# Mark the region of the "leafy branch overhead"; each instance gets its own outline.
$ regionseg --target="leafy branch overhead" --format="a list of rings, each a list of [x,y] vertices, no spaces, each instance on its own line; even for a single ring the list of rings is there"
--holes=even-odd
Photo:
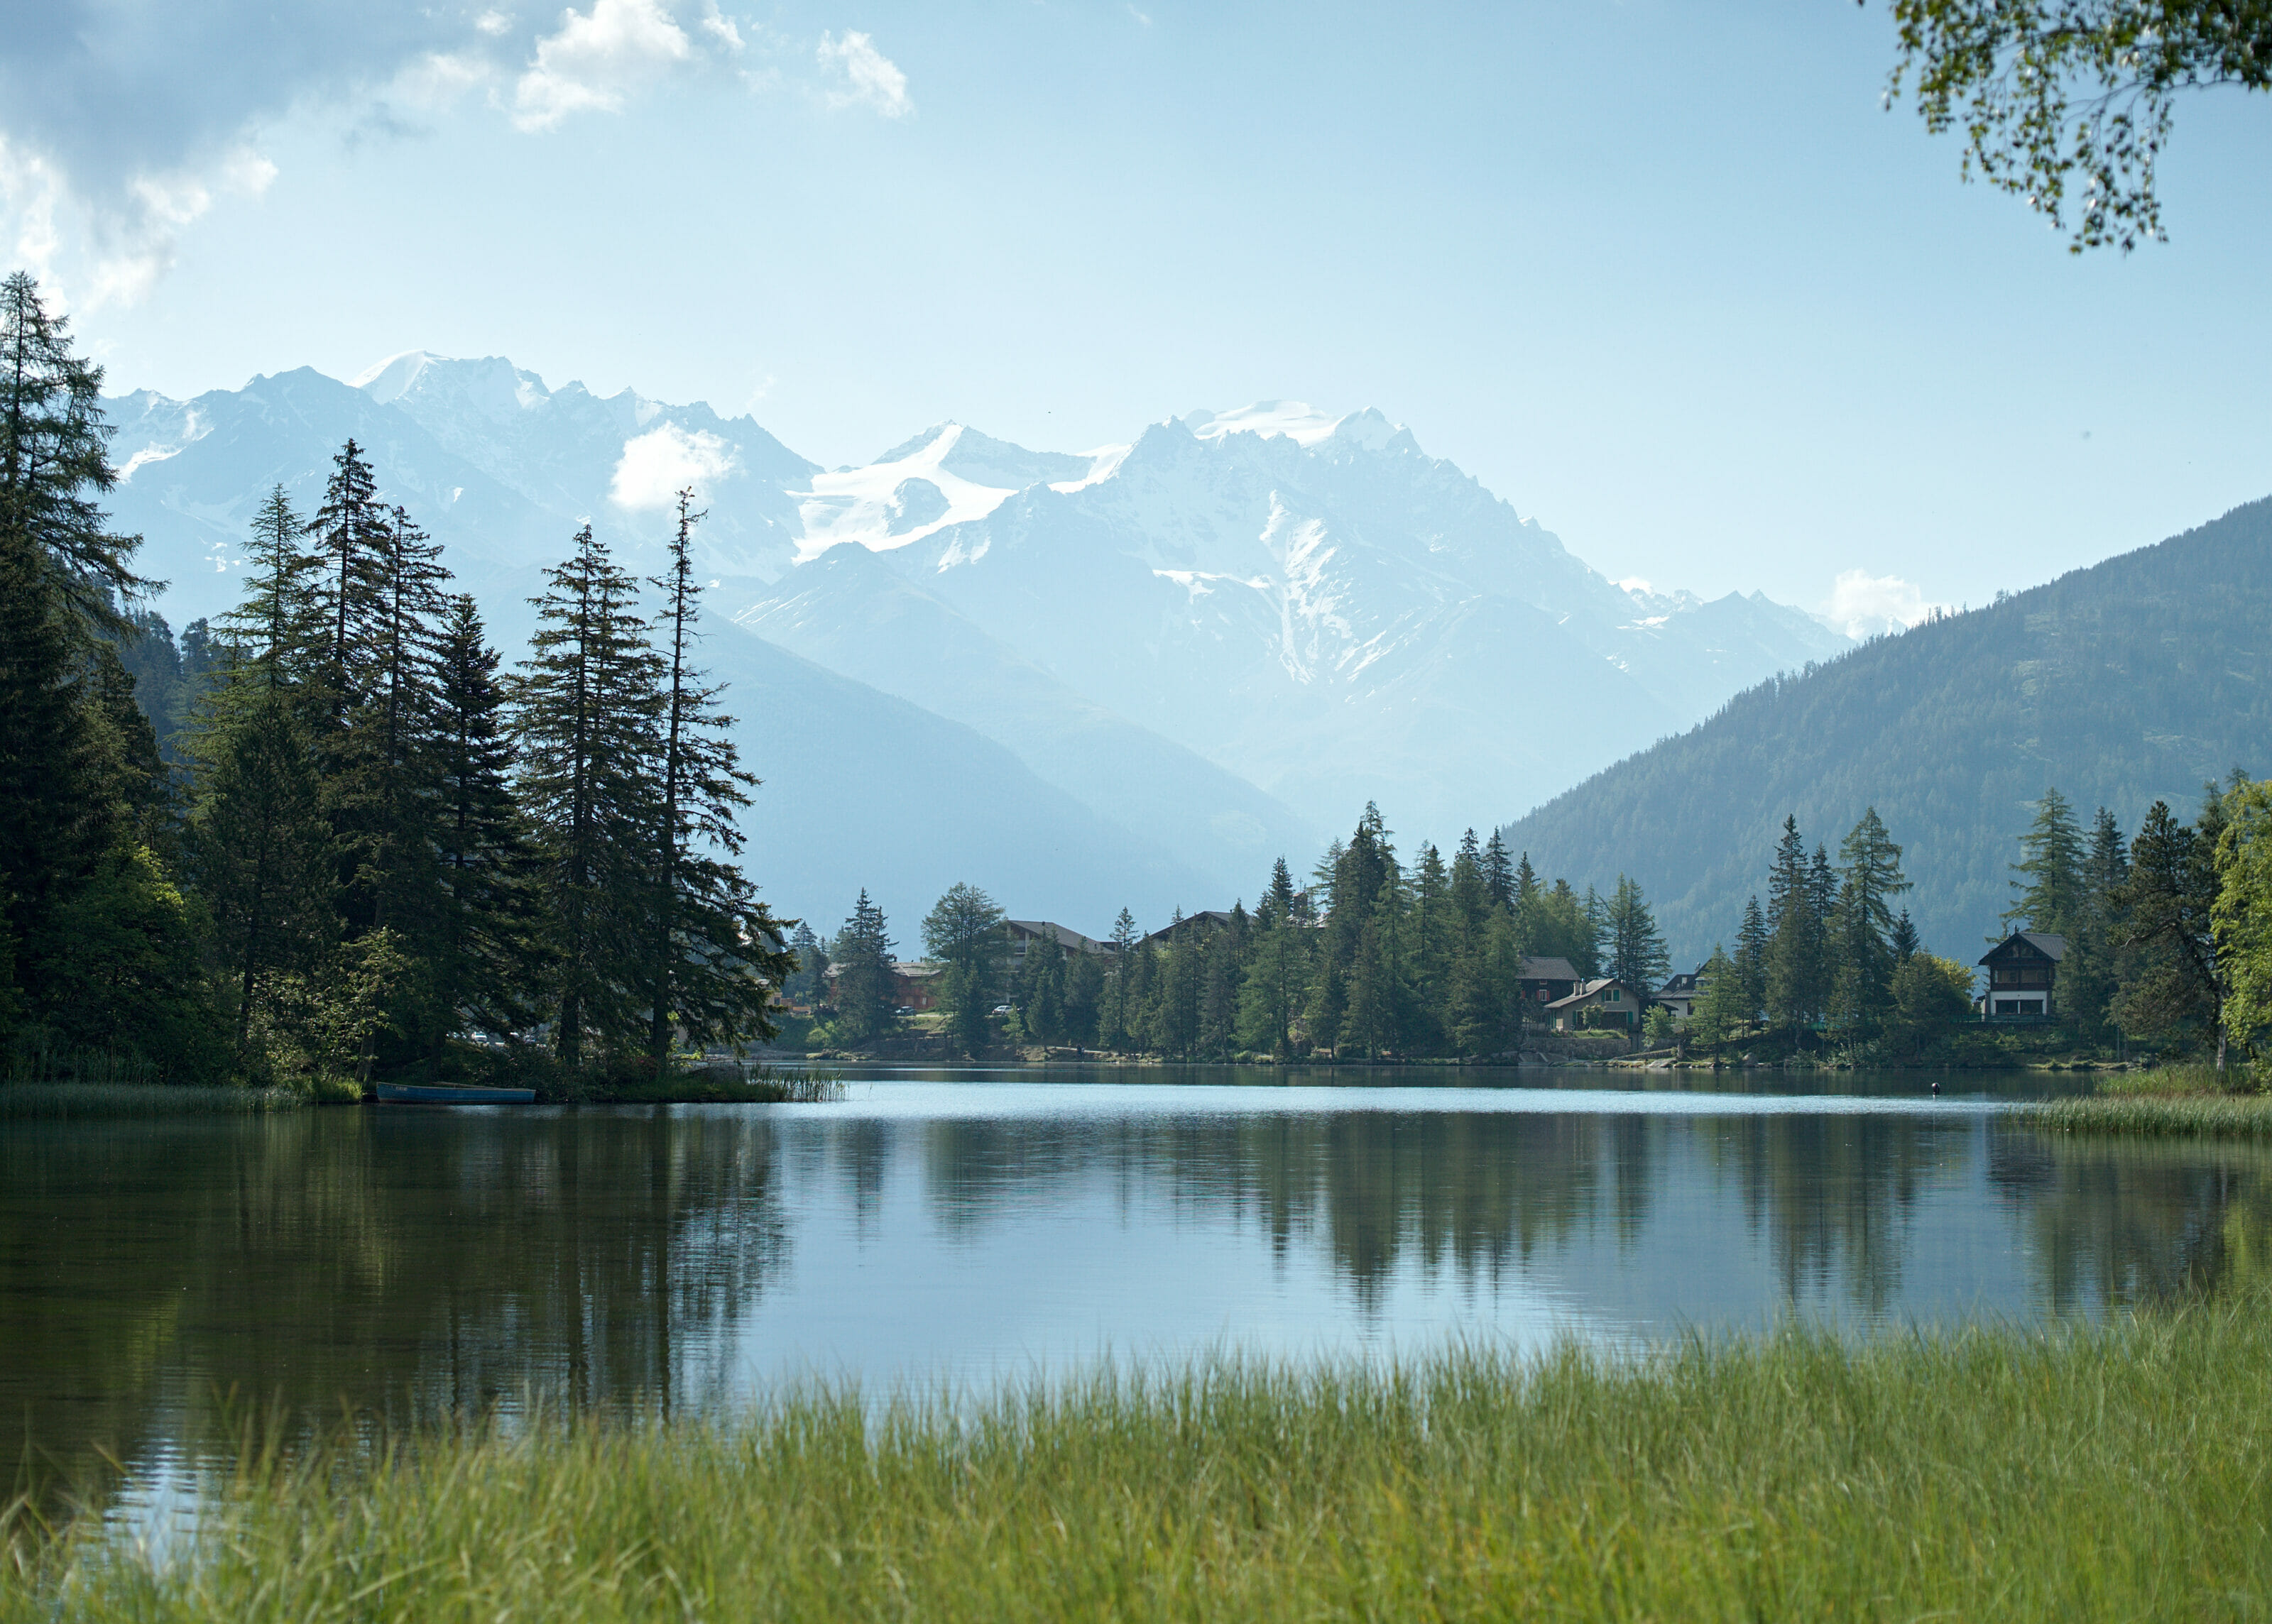
[[[1892,0],[1901,53],[1888,84],[1888,104],[1909,85],[1928,128],[1936,134],[1961,127],[1968,142],[1963,170],[2023,199],[2070,237],[2070,252],[2111,245],[2128,251],[2141,240],[2163,238],[2156,169],[2179,93],[2218,86],[2272,88],[2272,0]]]

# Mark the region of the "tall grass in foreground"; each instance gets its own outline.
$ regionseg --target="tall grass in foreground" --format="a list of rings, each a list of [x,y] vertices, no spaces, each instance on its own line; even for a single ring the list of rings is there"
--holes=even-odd
[[[2272,1592],[2272,1313],[2254,1292],[2240,1301],[2085,1331],[1982,1330],[1853,1345],[1794,1330],[1754,1343],[1687,1341],[1633,1360],[1566,1350],[1537,1364],[1472,1349],[1391,1371],[1205,1363],[1182,1374],[1100,1374],[1061,1386],[1012,1388],[975,1410],[899,1404],[878,1414],[853,1390],[818,1389],[770,1403],[737,1427],[693,1423],[542,1424],[255,1464],[213,1488],[193,1548],[161,1561],[106,1538],[96,1519],[52,1538],[22,1531],[0,1569],[0,1620],[547,1620],[1573,1619],[2255,1618]]]

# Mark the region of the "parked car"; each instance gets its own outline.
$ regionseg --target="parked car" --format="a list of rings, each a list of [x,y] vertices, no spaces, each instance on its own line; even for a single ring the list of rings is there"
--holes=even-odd
[[[1006,1017],[1015,1012],[1014,1006],[1007,1003],[996,1005],[991,1012],[994,1016],[1002,1017]]]
[[[916,1012],[912,1006],[900,1006],[893,1011],[895,1017],[905,1017],[913,1016]]]

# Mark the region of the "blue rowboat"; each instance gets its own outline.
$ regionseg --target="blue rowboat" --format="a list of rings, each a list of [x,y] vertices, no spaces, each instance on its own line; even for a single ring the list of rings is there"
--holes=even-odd
[[[381,1083],[376,1085],[379,1103],[453,1106],[528,1104],[534,1101],[533,1089],[467,1087],[439,1085],[412,1085]]]

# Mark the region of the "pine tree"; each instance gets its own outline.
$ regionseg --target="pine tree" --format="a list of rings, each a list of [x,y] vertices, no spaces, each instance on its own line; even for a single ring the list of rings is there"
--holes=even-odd
[[[2081,892],[2067,927],[2067,954],[2060,963],[2053,997],[2061,1013],[2076,1023],[2079,1036],[2086,1042],[2104,1046],[2115,1037],[2109,1009],[2125,978],[2126,954],[2121,944],[2126,929],[2124,914],[2115,900],[2129,873],[2128,853],[2119,824],[2108,809],[2101,806],[2095,815],[2089,847],[2082,864]]]
[[[1639,884],[1621,873],[1606,910],[1610,976],[1624,984],[1644,1000],[1661,987],[1670,967],[1666,946]]]
[[[2203,838],[2204,831],[2179,823],[2164,801],[2155,802],[2130,847],[2130,873],[2113,898],[2126,917],[2122,945],[2134,950],[2139,967],[2117,1000],[2115,1013],[2123,1029],[2134,1034],[2214,1040],[2219,1069],[2225,1064],[2224,982],[2216,958],[2213,912],[2217,891],[2214,841]],[[2214,788],[2201,821],[2221,831],[2221,809]]]
[[[1584,895],[1581,911],[1583,926],[1581,953],[1571,962],[1581,965],[1583,973],[1589,978],[1602,976],[1606,967],[1605,950],[1610,944],[1610,927],[1607,899],[1601,897],[1596,888],[1589,883]]]
[[[1753,1017],[1746,1006],[1747,996],[1738,966],[1716,942],[1712,955],[1699,974],[1703,991],[1695,1006],[1691,1023],[1692,1034],[1697,1042],[1713,1050],[1741,1036]]]
[[[1770,1023],[1796,1036],[1804,1032],[1821,1010],[1820,986],[1826,955],[1824,913],[1817,899],[1817,877],[1810,865],[1794,817],[1787,816],[1770,876],[1765,1005]]]
[[[1837,1022],[1850,1038],[1860,1041],[1877,1035],[1892,1007],[1892,977],[1899,958],[1895,947],[1891,898],[1910,889],[1899,864],[1902,848],[1894,844],[1874,808],[1870,807],[1842,843],[1842,872],[1832,935],[1835,961],[1832,984]]]
[[[668,1058],[674,1021],[692,1039],[740,1042],[777,1035],[766,1011],[789,966],[781,928],[735,862],[744,846],[736,816],[759,781],[742,769],[730,732],[735,721],[719,707],[722,687],[706,685],[692,663],[701,587],[691,572],[691,535],[704,514],[693,511],[691,488],[677,492],[677,518],[666,574],[650,582],[663,596],[659,822],[646,977],[650,1005],[649,1057],[659,1071]]]
[[[928,958],[945,966],[942,1002],[951,1028],[966,1054],[975,1056],[987,1047],[1005,945],[1004,913],[982,888],[959,882],[942,895],[921,924]]]
[[[315,542],[316,563],[308,607],[315,634],[313,683],[333,732],[345,730],[348,711],[368,697],[376,676],[363,654],[385,644],[387,560],[395,545],[392,512],[377,499],[375,474],[356,442],[350,438],[334,459],[323,502],[303,533]]]
[[[29,587],[51,610],[74,644],[93,631],[113,638],[132,633],[120,606],[148,592],[150,584],[133,575],[130,562],[141,538],[114,533],[101,504],[118,479],[107,453],[111,433],[100,404],[104,369],[71,353],[68,318],[49,313],[40,297],[36,279],[19,271],[0,282],[0,533],[29,550],[37,585]]]
[[[2024,929],[2065,935],[2081,898],[2083,846],[2069,802],[2055,787],[2050,787],[2036,807],[2036,815],[2027,832],[2021,838],[2024,860],[2011,866],[2015,875],[2027,876],[2025,885],[2016,877],[2010,883],[2017,894],[2013,905],[1999,917],[2007,932],[2017,920]]]
[[[437,935],[439,982],[466,1025],[501,1039],[527,1025],[532,1015],[526,991],[534,978],[539,902],[529,883],[535,858],[512,788],[514,761],[497,654],[487,643],[482,622],[471,596],[452,598],[443,630],[432,737],[437,781],[436,825],[443,891],[443,925]]]
[[[1482,860],[1484,878],[1487,890],[1493,903],[1501,907],[1513,908],[1518,900],[1518,875],[1499,831],[1494,829],[1484,847]],[[1523,856],[1526,868],[1528,863],[1527,852]]]
[[[134,833],[131,811],[109,791],[131,774],[131,764],[110,757],[105,747],[126,741],[104,724],[94,636],[131,639],[134,632],[116,600],[143,586],[128,567],[139,539],[109,533],[99,500],[116,483],[99,399],[101,371],[69,353],[67,323],[45,312],[32,279],[19,272],[0,284],[0,953],[13,967],[13,987],[0,987],[0,1006],[40,1021],[60,990],[72,945],[61,932],[64,911],[108,853]]]
[[[893,1017],[892,942],[885,914],[862,888],[853,913],[840,929],[831,950],[837,972],[834,994],[835,1024],[845,1039],[855,1043],[868,1041],[889,1029]]]
[[[1119,912],[1108,939],[1112,950],[1112,968],[1105,985],[1103,1002],[1100,1010],[1098,1040],[1101,1045],[1117,1053],[1130,1047],[1133,1034],[1128,996],[1134,967],[1134,956],[1140,935],[1131,912],[1124,906]]]
[[[1738,932],[1738,948],[1734,962],[1741,990],[1744,1017],[1746,1024],[1760,1019],[1767,1005],[1767,973],[1771,938],[1766,919],[1755,893],[1748,898]]]
[[[300,545],[306,528],[279,483],[264,500],[254,518],[245,595],[236,608],[222,618],[225,634],[245,649],[249,659],[270,687],[307,682],[314,674],[313,663],[322,635],[316,599],[317,579],[324,562]]]
[[[1409,964],[1411,1007],[1410,1039],[1416,1049],[1433,1050],[1441,1046],[1442,1016],[1448,1002],[1452,970],[1465,928],[1453,907],[1449,872],[1432,842],[1424,842],[1411,876]]]
[[[826,950],[807,922],[798,920],[790,936],[789,948],[798,965],[783,985],[782,993],[788,1001],[809,1006],[826,1002],[829,958]]]
[[[189,841],[190,871],[213,913],[220,963],[234,987],[236,1044],[241,1057],[258,1066],[255,1034],[289,1024],[279,1002],[279,979],[313,976],[339,941],[337,857],[329,821],[324,814],[318,764],[293,696],[257,668],[238,671],[216,696],[192,744],[197,756],[196,796]]]
[[[1895,920],[1889,939],[1896,966],[1922,950],[1920,939],[1908,911],[1904,908]]]
[[[642,971],[648,950],[653,859],[660,818],[654,767],[659,752],[660,662],[646,641],[645,623],[631,612],[636,588],[586,525],[574,537],[575,555],[544,572],[549,589],[535,600],[540,624],[512,687],[520,770],[517,788],[530,824],[542,894],[549,1005],[554,1014],[556,1050],[570,1067],[582,1064],[587,1033],[616,1045],[644,1038],[649,986]]]

